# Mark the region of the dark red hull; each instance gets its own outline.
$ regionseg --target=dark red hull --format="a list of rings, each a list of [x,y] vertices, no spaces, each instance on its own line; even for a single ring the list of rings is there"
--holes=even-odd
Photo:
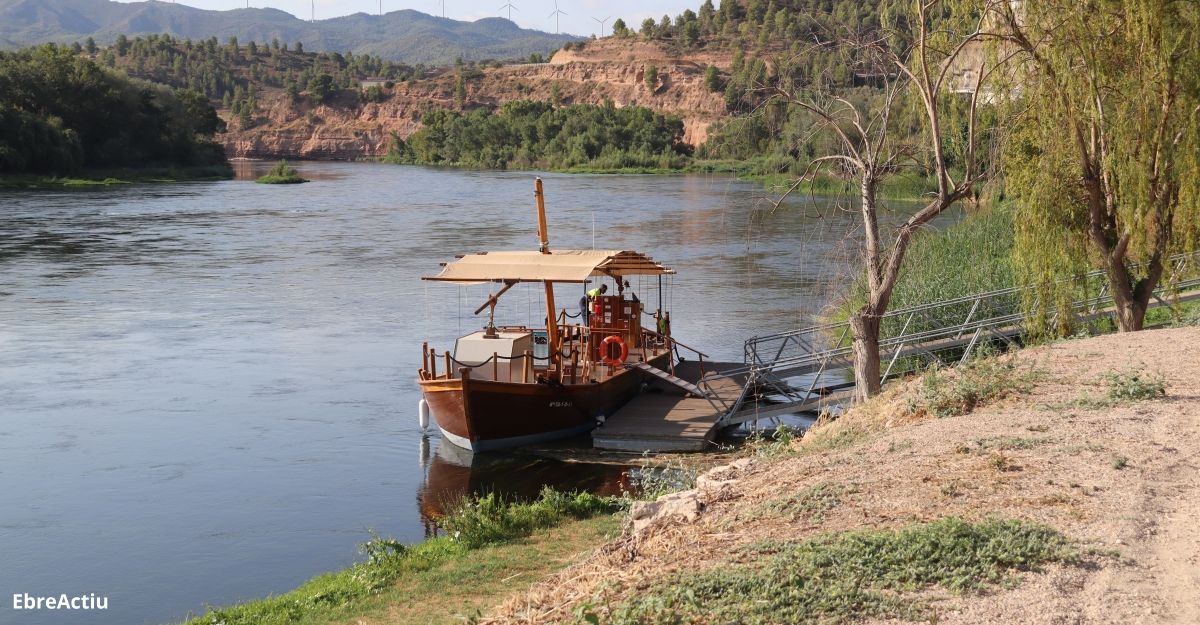
[[[542,442],[584,433],[594,428],[598,417],[611,415],[639,391],[641,378],[637,371],[624,371],[601,382],[571,385],[529,384],[467,379],[423,380],[419,383],[432,415],[447,440],[458,446],[475,451],[486,451]],[[652,366],[664,368],[671,354],[664,353],[649,361]]]

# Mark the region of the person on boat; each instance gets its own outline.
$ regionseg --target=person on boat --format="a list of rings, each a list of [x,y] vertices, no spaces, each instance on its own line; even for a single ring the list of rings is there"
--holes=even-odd
[[[588,290],[585,295],[580,301],[580,307],[583,318],[583,325],[590,325],[590,319],[592,311],[592,305],[597,298],[607,292],[607,285],[603,284],[595,288]]]
[[[659,316],[657,322],[657,332],[664,337],[668,337],[670,334],[670,316],[669,312],[666,312]]]

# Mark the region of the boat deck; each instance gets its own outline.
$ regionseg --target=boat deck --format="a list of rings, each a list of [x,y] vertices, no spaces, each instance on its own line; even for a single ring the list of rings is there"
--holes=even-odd
[[[641,452],[700,451],[709,447],[717,431],[716,423],[723,413],[707,400],[688,395],[682,390],[665,382],[649,379],[651,389],[640,393],[607,419],[606,423],[592,432],[593,447],[600,449]],[[725,403],[732,404],[740,396],[745,380],[740,377],[719,377],[709,386]],[[696,384],[701,376],[698,362],[688,361],[675,366],[675,376]],[[703,369],[707,372],[727,370],[743,367],[743,363],[706,362]]]

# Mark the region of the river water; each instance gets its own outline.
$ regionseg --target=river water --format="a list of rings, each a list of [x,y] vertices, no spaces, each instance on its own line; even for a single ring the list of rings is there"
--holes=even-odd
[[[349,565],[369,529],[409,542],[422,539],[438,503],[467,488],[530,493],[543,483],[615,492],[628,483],[622,470],[506,455],[473,462],[440,448],[436,434],[423,436],[415,420],[421,341],[443,348],[482,323],[469,313],[487,297],[487,286],[455,287],[419,281],[459,253],[537,247],[532,174],[443,170],[370,164],[303,164],[299,170],[315,181],[299,186],[256,185],[245,180],[46,191],[0,191],[0,624],[135,625],[172,622],[214,606],[288,590],[316,573]],[[772,212],[761,187],[721,177],[587,176],[545,174],[551,247],[634,249],[647,252],[680,272],[664,288],[676,338],[719,359],[740,360],[743,339],[808,322],[846,283],[852,256],[845,250],[856,216],[824,201],[797,199]],[[13,611],[11,594],[107,596],[107,611]],[[537,289],[514,289],[502,299],[496,321],[537,321],[543,309]],[[656,305],[657,282],[633,285],[650,309]],[[580,289],[563,287],[559,306],[571,306]]]

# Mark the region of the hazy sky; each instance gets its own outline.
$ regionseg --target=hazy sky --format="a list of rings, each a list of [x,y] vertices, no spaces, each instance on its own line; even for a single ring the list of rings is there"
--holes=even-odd
[[[647,17],[658,19],[666,13],[673,17],[687,8],[696,10],[704,0],[558,0],[558,8],[567,14],[560,16],[561,31],[581,35],[599,34],[601,26],[592,19],[610,18],[605,25],[606,32],[610,32],[613,19],[620,17],[634,27]],[[511,0],[513,7],[512,20],[522,27],[555,32],[555,19],[550,15],[555,9],[554,0]],[[500,8],[510,0],[445,0],[445,17],[470,21],[486,17],[508,17],[508,10]],[[375,14],[380,11],[380,0],[314,0],[317,20],[360,12]],[[382,0],[383,12],[411,9],[435,15],[442,15],[442,0]],[[286,11],[305,19],[309,18],[313,8],[311,0],[250,0],[250,6],[275,8]],[[246,7],[246,0],[177,0],[182,4],[204,9],[223,10]]]

